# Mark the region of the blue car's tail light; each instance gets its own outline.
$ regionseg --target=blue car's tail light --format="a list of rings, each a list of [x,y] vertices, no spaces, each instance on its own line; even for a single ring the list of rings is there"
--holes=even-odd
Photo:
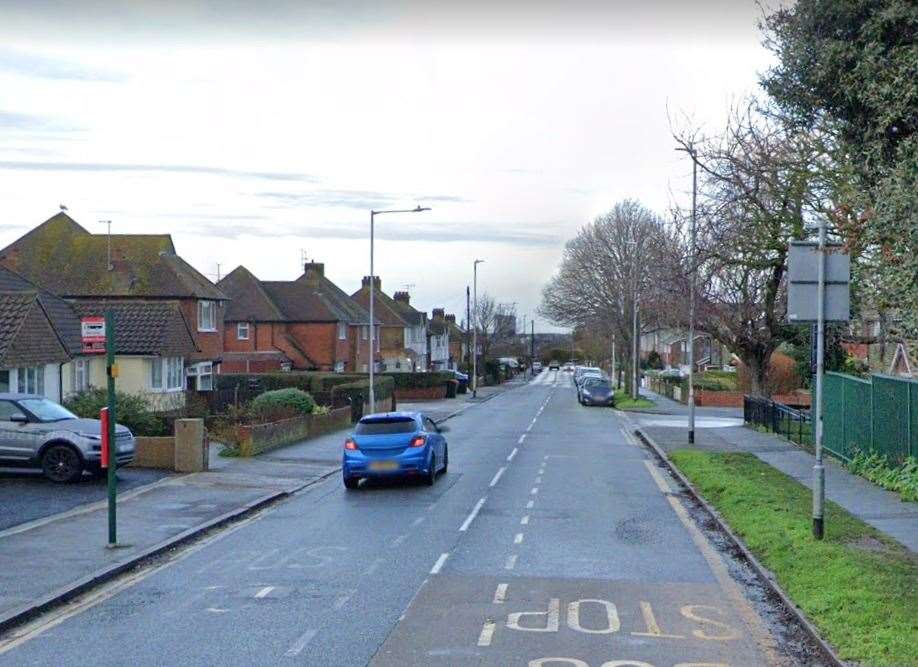
[[[426,436],[418,435],[413,438],[410,443],[410,447],[423,447],[426,443]]]
[[[355,441],[351,438],[347,438],[344,444],[344,449],[350,451],[355,451],[359,449]]]

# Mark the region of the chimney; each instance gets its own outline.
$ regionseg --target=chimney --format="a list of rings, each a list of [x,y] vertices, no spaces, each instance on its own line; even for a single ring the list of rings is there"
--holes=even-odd
[[[435,320],[444,320],[445,308],[434,308],[432,311],[432,318]]]
[[[376,291],[381,291],[381,278],[378,276],[374,276],[374,281],[373,281],[375,285]],[[362,281],[362,287],[367,287],[370,282],[370,276],[363,276]]]
[[[446,314],[445,317],[446,320],[454,324],[456,323],[456,318],[455,314]]]
[[[318,283],[318,278],[324,276],[324,263],[312,262],[306,262],[304,265],[304,277],[306,282],[313,284]]]
[[[394,293],[393,298],[396,302],[402,303],[406,305],[410,305],[410,294],[406,291],[398,291]]]

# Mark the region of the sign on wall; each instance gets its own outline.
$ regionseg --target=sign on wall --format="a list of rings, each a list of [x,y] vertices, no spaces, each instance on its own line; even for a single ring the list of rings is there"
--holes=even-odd
[[[81,328],[82,350],[83,354],[100,354],[105,353],[106,336],[105,335],[105,318],[101,316],[90,316],[81,319]]]

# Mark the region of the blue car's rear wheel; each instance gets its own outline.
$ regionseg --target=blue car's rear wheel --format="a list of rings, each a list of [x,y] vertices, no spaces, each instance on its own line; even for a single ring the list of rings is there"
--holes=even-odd
[[[444,447],[444,459],[442,472],[445,476],[448,470],[448,447]]]
[[[436,457],[432,455],[428,473],[424,480],[425,484],[432,487],[436,480],[437,470],[437,464]]]

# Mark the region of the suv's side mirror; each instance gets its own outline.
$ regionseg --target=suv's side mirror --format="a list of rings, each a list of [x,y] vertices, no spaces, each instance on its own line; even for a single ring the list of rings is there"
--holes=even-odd
[[[14,413],[9,416],[9,422],[20,423],[28,423],[28,419],[26,415],[22,413]]]

